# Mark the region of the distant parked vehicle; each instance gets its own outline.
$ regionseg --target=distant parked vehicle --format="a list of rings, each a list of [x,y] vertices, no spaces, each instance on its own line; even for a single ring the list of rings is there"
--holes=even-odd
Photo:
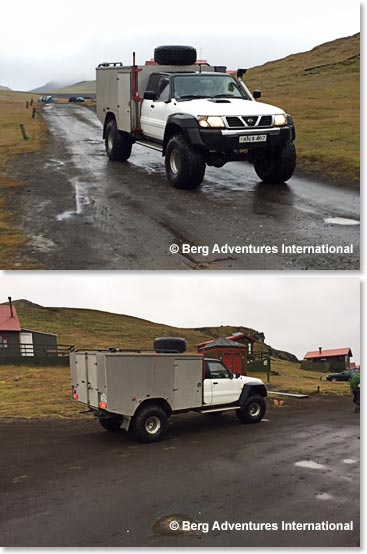
[[[336,382],[341,381],[348,382],[353,374],[355,373],[356,369],[348,369],[350,370],[345,370],[341,372],[337,373],[330,373],[332,374],[327,375],[326,379],[327,381]]]
[[[55,98],[49,95],[44,95],[39,98],[39,101],[43,103],[55,103]]]
[[[72,103],[80,103],[85,102],[85,98],[81,97],[77,97],[73,96],[71,97],[69,97],[69,102]]]

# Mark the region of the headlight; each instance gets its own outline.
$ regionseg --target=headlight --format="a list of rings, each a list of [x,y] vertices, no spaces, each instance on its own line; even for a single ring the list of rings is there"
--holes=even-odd
[[[199,116],[198,120],[199,126],[204,127],[208,127],[221,128],[225,127],[223,119],[221,116]]]
[[[278,126],[282,126],[286,124],[287,122],[287,116],[284,114],[278,114],[274,116],[274,125]]]

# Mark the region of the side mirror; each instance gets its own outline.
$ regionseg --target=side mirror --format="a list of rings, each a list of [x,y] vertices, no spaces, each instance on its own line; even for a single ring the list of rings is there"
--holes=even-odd
[[[151,100],[153,101],[157,99],[157,93],[154,91],[145,91],[143,97],[143,98],[147,100]]]
[[[235,377],[236,375],[236,379],[237,379],[242,375],[238,372],[236,372]]]
[[[253,92],[253,96],[255,100],[261,98],[262,94],[260,90],[254,90]]]

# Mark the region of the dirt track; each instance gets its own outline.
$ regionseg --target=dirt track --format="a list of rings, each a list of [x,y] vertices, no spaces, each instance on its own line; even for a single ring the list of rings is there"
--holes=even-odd
[[[2,452],[0,527],[1,546],[307,546],[357,546],[359,542],[359,416],[354,413],[350,398],[318,398],[287,400],[284,408],[269,407],[265,421],[258,425],[242,425],[229,413],[217,418],[199,415],[172,416],[168,440],[150,445],[136,444],[124,432],[110,433],[102,430],[95,420],[0,421]],[[167,533],[159,523],[162,517],[175,515],[176,520],[180,517],[197,522],[305,522],[353,522],[354,531],[210,531],[206,533]],[[295,465],[301,461],[310,461],[320,465],[314,469]]]
[[[196,192],[174,190],[166,181],[163,159],[159,153],[135,145],[129,163],[109,162],[104,152],[101,125],[93,111],[76,105],[61,104],[45,106],[43,113],[49,129],[49,143],[44,153],[20,158],[11,168],[11,175],[27,186],[17,190],[17,197],[14,201],[20,224],[31,238],[23,253],[47,269],[327,269],[359,269],[359,225],[328,224],[325,219],[338,217],[359,220],[359,196],[356,191],[334,187],[297,177],[292,178],[288,184],[273,186],[260,183],[252,167],[245,163],[228,164],[221,169],[208,168],[202,188]],[[184,242],[196,246],[217,244],[266,246],[297,245],[302,246],[328,244],[332,246],[353,244],[354,254],[331,255],[293,254],[244,254],[218,253],[205,256],[198,254],[171,254],[168,247],[174,243],[180,247]]]

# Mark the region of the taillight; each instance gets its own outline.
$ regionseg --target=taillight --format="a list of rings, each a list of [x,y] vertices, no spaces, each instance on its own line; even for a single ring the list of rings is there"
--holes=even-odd
[[[78,400],[79,397],[78,396],[77,392],[75,388],[73,388],[72,391],[72,398],[76,400]]]
[[[107,409],[107,403],[105,402],[99,402],[99,408],[103,409]]]

